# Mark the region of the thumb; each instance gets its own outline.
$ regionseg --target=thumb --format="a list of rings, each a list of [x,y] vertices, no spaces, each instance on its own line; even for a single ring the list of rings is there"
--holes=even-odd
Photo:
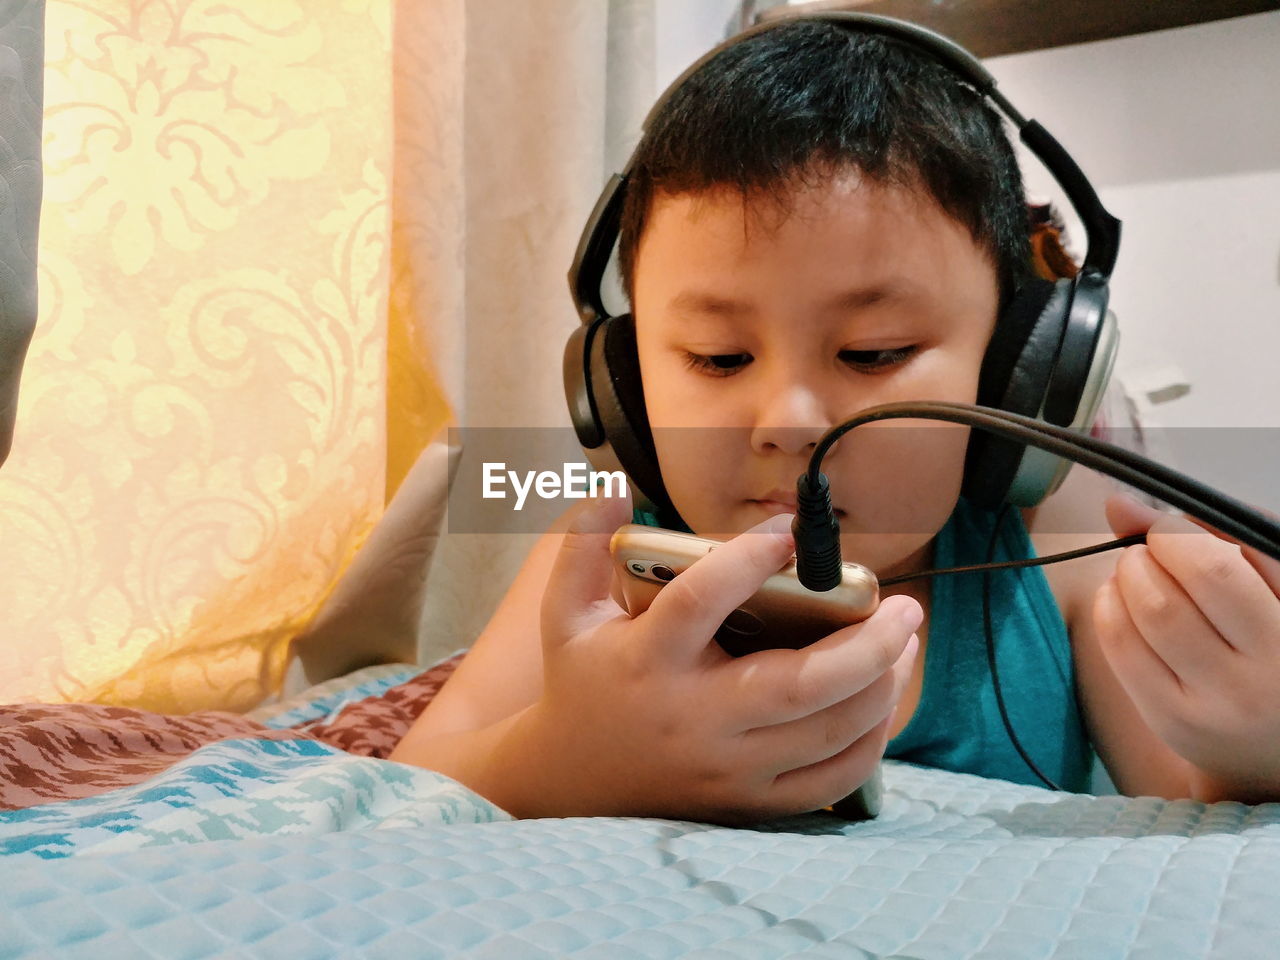
[[[1152,525],[1166,513],[1143,503],[1127,493],[1117,493],[1108,496],[1105,502],[1105,512],[1107,521],[1118,538],[1147,532]]]
[[[542,601],[541,624],[544,644],[562,644],[581,630],[584,621],[599,603],[611,600],[612,568],[609,549],[610,538],[619,527],[632,521],[630,491],[621,497],[598,496],[587,500],[573,515],[551,570]]]

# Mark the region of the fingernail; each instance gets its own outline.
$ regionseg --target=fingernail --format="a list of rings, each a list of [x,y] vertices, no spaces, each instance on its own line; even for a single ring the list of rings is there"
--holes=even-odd
[[[1127,492],[1122,492],[1120,495],[1123,499],[1127,500],[1132,509],[1136,510],[1144,519],[1158,518],[1162,515],[1162,511],[1139,499],[1132,494]]]
[[[792,514],[779,514],[769,519],[764,525],[764,531],[773,534],[790,536],[794,517]]]
[[[898,606],[897,615],[903,625],[913,632],[923,623],[923,611],[919,603],[906,596],[901,599],[892,601]],[[887,601],[892,598],[886,598]]]

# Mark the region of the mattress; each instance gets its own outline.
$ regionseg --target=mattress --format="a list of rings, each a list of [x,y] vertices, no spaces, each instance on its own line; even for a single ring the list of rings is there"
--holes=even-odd
[[[364,760],[405,777],[391,804],[352,791],[336,818],[308,821],[279,794],[208,814],[252,825],[222,839],[150,828],[133,850],[89,852],[50,861],[29,852],[0,861],[0,957],[407,957],[717,957],[724,960],[766,957],[1271,957],[1280,938],[1280,805],[1203,804],[1117,797],[1056,796],[1028,787],[888,763],[883,813],[871,823],[845,823],[815,814],[749,829],[627,818],[509,820],[457,783],[382,760]],[[300,776],[300,792],[314,800],[315,789]]]
[[[97,795],[0,814],[0,957],[320,957],[708,958],[843,957],[970,958],[1269,957],[1280,940],[1280,806],[1074,795],[890,762],[884,764],[885,803],[878,819],[854,824],[818,813],[744,829],[638,818],[514,820],[463,786],[433,772],[347,752],[323,741],[239,737],[205,745],[154,777]],[[351,692],[332,688],[314,701],[282,705],[264,719],[282,722],[331,713]]]

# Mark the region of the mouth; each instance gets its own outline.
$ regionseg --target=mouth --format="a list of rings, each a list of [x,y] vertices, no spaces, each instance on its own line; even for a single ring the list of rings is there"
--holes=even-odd
[[[763,497],[748,499],[747,503],[763,509],[771,515],[786,513],[795,513],[797,508],[797,497],[794,490],[772,490]],[[846,515],[846,511],[835,506],[835,513],[837,517],[843,519]]]

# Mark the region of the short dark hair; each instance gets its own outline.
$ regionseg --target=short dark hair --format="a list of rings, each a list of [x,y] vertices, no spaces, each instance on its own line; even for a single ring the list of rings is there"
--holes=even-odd
[[[634,155],[620,227],[619,254],[624,289],[634,302],[633,278],[637,250],[655,192],[694,193],[721,187],[737,188],[746,200],[769,196],[783,203],[793,183],[851,167],[876,182],[925,189],[951,217],[966,227],[997,268],[1001,308],[1032,274],[1027,208],[1020,170],[1001,118],[981,94],[927,54],[912,45],[883,35],[852,31],[819,19],[786,22],[724,49],[678,87],[650,122]]]

